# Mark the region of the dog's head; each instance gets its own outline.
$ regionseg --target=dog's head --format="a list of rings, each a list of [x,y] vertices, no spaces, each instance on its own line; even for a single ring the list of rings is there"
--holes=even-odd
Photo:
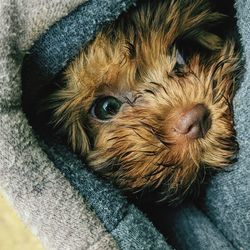
[[[135,191],[148,187],[153,188],[164,187],[164,197],[169,199],[186,193],[199,178],[199,173],[206,168],[220,169],[228,165],[234,157],[237,147],[231,109],[238,58],[232,41],[223,41],[215,34],[211,32],[212,27],[222,19],[222,15],[211,11],[205,1],[147,1],[141,2],[127,13],[123,14],[117,21],[104,28],[90,44],[64,71],[65,86],[52,95],[51,99],[56,127],[60,127],[75,151],[86,157],[89,164],[94,170],[111,179],[120,187]]]

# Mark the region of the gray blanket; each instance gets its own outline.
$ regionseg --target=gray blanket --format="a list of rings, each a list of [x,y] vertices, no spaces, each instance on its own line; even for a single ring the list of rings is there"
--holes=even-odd
[[[70,13],[77,7],[82,4],[82,8],[86,8],[87,14],[82,18],[81,25],[85,27],[83,39],[87,42],[94,34],[100,25],[109,20],[115,19],[119,13],[129,7],[135,1],[112,0],[90,1],[86,5],[84,0],[40,0],[35,2],[22,0],[1,0],[0,5],[0,79],[1,83],[0,96],[0,186],[6,196],[21,217],[47,249],[170,249],[169,245],[164,238],[145,215],[131,204],[114,188],[109,184],[99,179],[85,168],[82,163],[63,145],[45,142],[35,135],[22,110],[21,99],[21,70],[24,56],[30,49],[34,43],[43,34],[50,34],[52,25]],[[168,242],[172,243],[178,249],[250,249],[250,168],[249,164],[250,138],[249,134],[250,114],[250,100],[249,96],[250,78],[250,0],[237,0],[235,4],[239,29],[241,36],[241,41],[244,52],[246,72],[234,102],[236,126],[240,145],[239,161],[232,167],[231,171],[220,173],[211,179],[204,196],[204,204],[199,207],[193,204],[189,204],[174,210],[162,207],[158,214],[160,223],[154,222],[166,228]],[[48,63],[45,73],[49,76],[52,70],[57,71]],[[55,57],[64,66],[67,59]],[[74,55],[74,49],[67,52]]]

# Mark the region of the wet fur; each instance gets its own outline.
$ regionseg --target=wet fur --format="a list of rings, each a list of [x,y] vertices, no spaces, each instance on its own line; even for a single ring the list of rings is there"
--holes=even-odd
[[[238,70],[239,57],[235,49],[234,42],[230,39],[222,39],[210,31],[223,20],[223,15],[212,11],[207,1],[202,0],[192,1],[163,1],[155,1],[145,0],[138,2],[137,6],[132,8],[128,12],[121,15],[116,22],[109,24],[99,32],[96,38],[68,65],[63,74],[66,85],[51,95],[49,99],[50,108],[53,112],[53,121],[54,127],[67,137],[69,143],[75,151],[86,158],[90,167],[122,188],[133,192],[148,189],[161,189],[162,199],[173,200],[184,196],[200,181],[202,173],[209,169],[222,169],[228,166],[234,158],[237,150],[231,105],[235,90],[235,77]],[[209,109],[212,120],[212,125],[205,137],[194,141],[173,136],[171,132],[171,126],[181,110],[187,109],[197,103],[202,103]],[[105,95],[111,95],[123,99],[124,103],[119,113],[111,120],[107,122],[100,122],[89,115],[89,110],[96,97]],[[185,59],[185,65],[177,65],[177,48],[190,44],[195,44],[202,49],[191,49]],[[180,49],[185,55],[185,49]]]

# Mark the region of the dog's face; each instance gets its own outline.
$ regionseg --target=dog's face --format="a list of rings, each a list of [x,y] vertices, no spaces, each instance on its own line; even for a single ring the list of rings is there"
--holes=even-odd
[[[89,164],[94,170],[111,179],[119,186],[125,189],[137,191],[146,187],[153,188],[163,187],[164,197],[169,199],[186,193],[193,184],[199,180],[199,173],[206,168],[220,169],[228,165],[234,157],[237,148],[231,110],[232,99],[234,91],[234,76],[237,69],[237,58],[232,41],[222,42],[218,36],[205,29],[222,18],[220,14],[211,12],[203,0],[187,5],[181,1],[161,1],[144,1],[128,13],[123,15],[114,23],[102,30],[95,39],[67,68],[63,74],[67,84],[52,96],[55,122],[67,136],[73,149],[86,157]],[[188,40],[204,49],[189,49]]]

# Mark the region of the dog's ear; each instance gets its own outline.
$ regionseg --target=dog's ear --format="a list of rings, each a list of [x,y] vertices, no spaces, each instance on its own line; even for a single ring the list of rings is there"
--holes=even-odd
[[[211,79],[213,80],[213,84],[216,91],[216,93],[220,93],[229,101],[231,101],[234,95],[237,88],[237,81],[240,76],[239,74],[241,66],[240,55],[235,48],[235,43],[231,40],[227,40],[222,49],[212,57],[211,56],[210,63],[211,67],[210,68]]]
[[[173,16],[173,20],[175,20],[174,17],[179,16],[178,21],[171,21],[171,27],[168,33],[170,33],[173,37],[176,36],[175,42],[176,41],[180,40],[181,42],[185,41],[186,43],[191,42],[190,47],[194,44],[198,45],[211,51],[221,49],[223,45],[223,38],[222,38],[225,34],[225,30],[223,30],[223,27],[227,27],[227,23],[231,21],[231,18],[222,13],[216,11],[208,0],[198,0],[196,1],[177,1],[172,3],[175,8],[171,12],[171,16]]]
[[[201,57],[199,53],[190,58],[189,64],[190,64],[192,69],[194,70],[195,74],[199,74],[200,69],[196,66],[201,64],[201,60],[204,65],[203,69],[206,73],[206,80],[212,87],[214,97],[213,98],[214,102],[222,100],[226,101],[230,104],[238,87],[237,83],[241,76],[242,67],[241,65],[240,54],[236,48],[236,46],[233,40],[227,40],[224,44],[223,48],[215,53],[214,53],[208,58],[204,61]]]
[[[214,13],[209,16],[204,16],[204,20],[205,19],[207,18],[207,22],[211,22],[206,25],[202,25],[202,23],[199,27],[198,23],[202,21],[198,20],[197,21],[197,26],[193,26],[193,28],[191,28],[187,27],[187,31],[182,34],[181,33],[179,38],[177,38],[177,43],[180,39],[179,43],[185,43],[190,45],[188,46],[199,46],[210,51],[215,51],[220,50],[223,46],[224,44],[223,39],[224,41],[223,36],[218,35],[217,27],[213,27],[213,25],[217,24],[218,25],[222,25],[223,21],[223,20],[227,18],[222,14],[216,13],[218,14]]]
[[[87,135],[86,129],[84,125],[81,122],[77,121],[69,125],[68,130],[66,130],[68,134],[68,141],[70,145],[71,143],[72,148],[74,151],[79,153],[83,156],[87,154],[89,152],[90,146],[90,141],[88,136]]]
[[[218,50],[222,48],[223,44],[222,38],[221,38],[217,35],[211,32],[205,30],[199,29],[195,30],[194,30],[186,35],[185,38],[190,41],[196,43],[202,47],[212,51]]]
[[[74,151],[84,156],[89,151],[90,147],[90,141],[88,135],[87,120],[87,116],[85,112],[83,107],[82,98],[73,90],[69,88],[62,88],[50,95],[48,101],[49,105],[48,109],[50,110],[51,114],[51,124],[55,131],[61,136],[65,138],[71,146]]]

